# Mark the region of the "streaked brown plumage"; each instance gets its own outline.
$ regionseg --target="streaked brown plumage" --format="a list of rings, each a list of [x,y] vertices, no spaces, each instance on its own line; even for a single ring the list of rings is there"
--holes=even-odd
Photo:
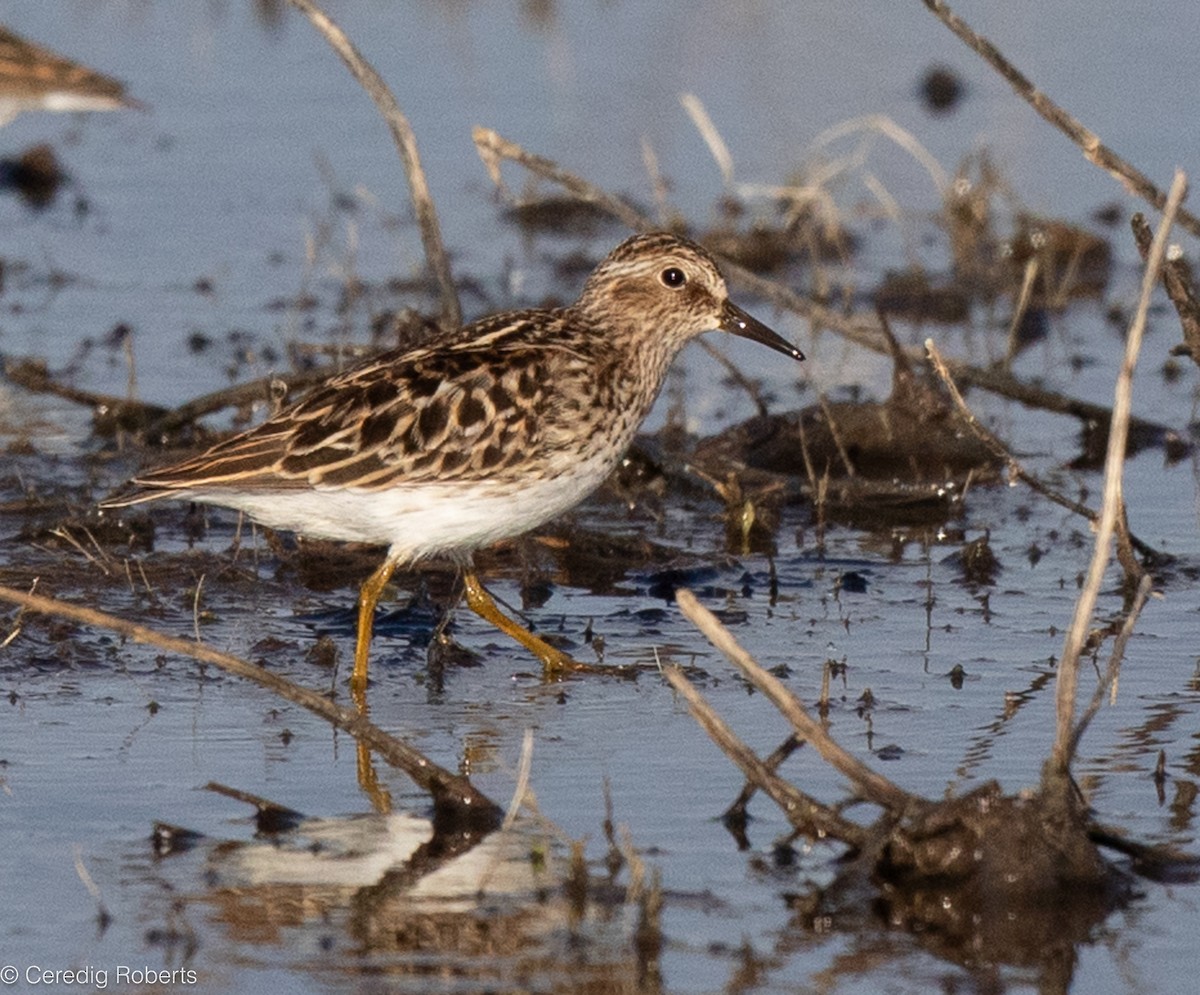
[[[121,83],[35,44],[0,26],[0,125],[5,124],[19,113],[26,110],[79,111],[107,110],[139,106],[127,96]]]
[[[529,530],[579,502],[610,474],[653,404],[673,358],[687,341],[706,330],[720,329],[761,342],[798,360],[803,355],[729,301],[726,287],[711,257],[695,243],[661,232],[633,237],[616,248],[591,274],[577,303],[565,309],[509,312],[482,319],[428,346],[385,354],[334,378],[265,423],[184,462],[140,475],[103,505],[114,508],[163,498],[183,498],[241,509],[263,524],[325,538],[388,544],[387,562],[363,585],[353,684],[363,686],[374,603],[395,566],[435,555],[449,556],[467,568],[467,597],[472,607],[528,646],[550,667],[569,665],[569,659],[499,614],[469,570],[471,553],[485,544]]]

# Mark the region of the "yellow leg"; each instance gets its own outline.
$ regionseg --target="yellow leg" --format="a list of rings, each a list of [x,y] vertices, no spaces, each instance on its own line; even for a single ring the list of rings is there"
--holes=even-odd
[[[374,611],[383,589],[390,579],[398,562],[389,558],[364,582],[360,590],[357,632],[354,667],[351,679],[351,690],[360,695],[366,688],[369,650],[372,633]]]
[[[381,814],[389,814],[392,810],[390,792],[383,788],[374,765],[370,748],[359,741],[356,745],[356,764],[357,778],[360,788],[366,793],[375,811]]]
[[[551,646],[502,612],[481,583],[473,570],[467,570],[463,576],[464,589],[468,606],[477,614],[528,649],[541,661],[546,672],[551,673],[567,670],[589,670],[594,669],[576,661],[567,654]]]
[[[363,715],[368,714],[366,691],[369,650],[372,635],[374,610],[385,586],[396,568],[396,561],[388,559],[364,582],[360,590],[354,669],[351,678],[351,695],[357,710]],[[391,809],[391,796],[381,785],[368,747],[360,741],[356,743],[356,763],[358,783],[370,799],[377,813],[388,813]]]

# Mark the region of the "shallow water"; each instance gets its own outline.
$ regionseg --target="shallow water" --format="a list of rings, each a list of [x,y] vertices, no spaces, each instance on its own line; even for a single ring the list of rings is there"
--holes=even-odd
[[[269,5],[61,4],[56,11],[0,3],[0,17],[14,29],[124,79],[150,111],[73,120],[28,114],[0,132],[1,152],[51,140],[76,186],[45,212],[0,199],[0,353],[38,355],[86,390],[124,395],[130,367],[113,327],[130,325],[139,397],[167,405],[281,367],[295,342],[365,343],[373,309],[431,301],[375,286],[421,267],[393,149],[371,106],[306,23]],[[549,261],[578,245],[597,255],[623,235],[530,237],[505,223],[469,141],[470,126],[484,123],[604,185],[651,202],[640,142],[652,143],[685,217],[710,221],[721,177],[676,99],[684,89],[699,94],[733,152],[738,181],[781,182],[820,130],[848,117],[885,112],[913,131],[945,168],[986,145],[1017,195],[1036,209],[1082,223],[1104,202],[1133,203],[994,79],[921,8],[763,5],[409,4],[329,8],[396,90],[416,129],[458,274],[478,281],[468,314],[575,292],[557,282]],[[0,963],[26,967],[196,969],[205,990],[369,991],[384,984],[344,929],[303,920],[251,935],[228,924],[206,890],[209,853],[156,860],[148,837],[156,819],[242,842],[255,834],[246,807],[198,789],[217,780],[320,817],[369,812],[356,781],[353,742],[310,715],[221,674],[87,628],[29,619],[0,657]],[[815,699],[827,658],[848,664],[829,716],[832,734],[906,788],[933,797],[996,777],[1010,792],[1035,783],[1053,734],[1053,668],[1091,547],[1085,524],[1017,487],[977,487],[947,531],[829,529],[820,555],[807,509],[787,507],[776,535],[776,601],[765,556],[728,554],[716,500],[674,496],[665,507],[593,501],[574,520],[605,535],[642,535],[671,549],[707,606],[726,609],[737,638],[767,666],[787,665],[796,694]],[[753,803],[749,851],[740,852],[718,819],[741,781],[658,675],[543,684],[529,660],[465,611],[457,615],[455,637],[484,658],[434,684],[410,635],[426,617],[398,612],[381,622],[372,659],[371,717],[505,804],[513,789],[524,729],[534,730],[532,782],[541,812],[600,859],[607,780],[615,817],[664,882],[662,986],[669,991],[1037,990],[1036,973],[1009,966],[990,979],[939,959],[905,933],[802,929],[786,897],[831,876],[832,849],[818,847],[783,867],[772,846],[787,824],[762,798]],[[353,589],[312,590],[256,535],[233,555],[234,519],[214,512],[205,538],[190,546],[181,509],[161,509],[150,595],[122,562],[75,552],[45,532],[120,482],[139,463],[92,438],[86,412],[0,384],[0,432],[33,448],[4,457],[0,507],[36,494],[53,502],[46,511],[0,514],[0,578],[18,587],[43,574],[56,594],[189,637],[198,586],[203,638],[317,689],[345,686],[305,656],[320,631],[333,633],[345,661],[353,633]],[[1128,462],[1126,490],[1134,532],[1178,559],[1136,626],[1116,703],[1098,714],[1074,770],[1101,818],[1140,839],[1194,847],[1198,681],[1196,466],[1149,449]],[[1076,2],[1026,24],[977,3],[959,9],[1060,101],[1165,185],[1170,167],[1194,159],[1190,5],[1175,4],[1129,22]],[[703,692],[753,747],[769,751],[787,730],[657,591],[663,566],[635,563],[603,591],[568,585],[537,545],[528,557],[552,579],[550,598],[529,616],[585,654],[588,622],[605,641],[607,663],[673,659],[704,668]],[[1072,987],[1079,992],[1190,991],[1198,917],[1196,885],[1142,883],[1137,900],[1108,918],[1078,951]],[[1099,306],[1083,304],[1051,319],[1049,337],[1019,357],[1017,373],[1107,404],[1122,342]],[[1099,475],[1062,469],[1076,454],[1077,423],[974,393],[970,399],[1027,462],[1069,493],[1099,489]],[[871,167],[908,213],[900,225],[871,224],[859,282],[904,265],[935,199],[923,171],[881,142]],[[750,298],[742,302],[810,353],[803,377],[825,389],[886,390],[888,366]],[[1179,328],[1166,309],[1154,315],[1135,390],[1135,411],[1182,430],[1194,418],[1194,373],[1170,382],[1158,375]],[[754,411],[699,349],[688,351],[651,428],[682,395],[690,428],[707,433]],[[959,113],[932,119],[914,97],[920,71],[937,60],[960,68],[970,89]],[[1003,318],[967,330],[897,327],[911,342],[933,333],[946,353],[987,357],[1003,351]],[[769,353],[721,343],[748,374],[766,379],[780,409],[813,398]],[[986,530],[1003,569],[988,589],[967,585],[950,555]],[[1118,261],[1107,299],[1130,307],[1138,280],[1133,249],[1120,226],[1111,235]],[[841,781],[802,750],[784,769],[812,795],[836,799]],[[488,574],[495,594],[520,605],[522,570],[506,558]],[[75,865],[77,851],[112,919],[104,930]],[[397,804],[425,802],[399,773],[380,771]],[[853,217],[876,210],[865,185],[841,192]],[[371,287],[362,302],[338,306],[348,271]],[[1160,749],[1168,762],[1163,802],[1151,777]],[[1119,610],[1113,572],[1098,612]],[[849,571],[866,579],[858,594],[837,583]],[[419,586],[401,577],[398,606]]]

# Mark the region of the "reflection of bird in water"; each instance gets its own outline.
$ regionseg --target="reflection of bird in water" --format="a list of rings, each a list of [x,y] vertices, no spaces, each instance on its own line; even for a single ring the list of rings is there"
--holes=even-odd
[[[24,39],[0,25],[0,126],[6,124],[24,110],[73,111],[113,110],[139,106],[137,102],[126,96],[123,84]]]

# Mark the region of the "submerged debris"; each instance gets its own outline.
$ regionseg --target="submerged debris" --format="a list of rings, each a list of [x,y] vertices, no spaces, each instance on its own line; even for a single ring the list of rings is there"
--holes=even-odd
[[[920,84],[919,91],[927,110],[936,114],[944,114],[955,109],[965,93],[966,88],[959,74],[953,69],[944,65],[934,65],[929,68],[924,75]]]
[[[874,306],[881,312],[917,322],[932,322],[948,324],[960,324],[969,317],[971,297],[959,283],[949,280],[935,282],[925,270],[917,268],[901,272],[887,272],[873,294]]]
[[[30,147],[15,157],[0,158],[0,191],[13,190],[34,210],[44,209],[52,204],[68,178],[53,149],[49,144],[39,144]]]
[[[747,786],[735,807],[740,812],[755,789],[766,792],[780,807],[798,835],[814,841],[839,842],[844,849],[833,883],[791,903],[804,909],[804,927],[825,932],[835,920],[841,925],[875,922],[910,932],[939,956],[974,969],[1003,964],[1036,965],[1048,978],[1069,977],[1076,944],[1134,893],[1129,872],[1104,857],[1101,845],[1139,857],[1133,869],[1159,872],[1168,865],[1195,876],[1200,861],[1164,850],[1132,844],[1094,822],[1072,779],[1048,763],[1037,789],[1014,796],[1004,795],[996,782],[986,782],[965,795],[933,800],[912,794],[883,778],[837,744],[791,692],[738,645],[728,630],[685,589],[676,596],[681,609],[791,723],[794,733],[769,759],[761,760],[722,721],[678,669],[667,670],[667,676],[705,730],[747,777]],[[881,814],[867,826],[844,818],[844,804],[827,806],[776,774],[778,763],[805,742],[852,783],[854,798],[876,806]]]

